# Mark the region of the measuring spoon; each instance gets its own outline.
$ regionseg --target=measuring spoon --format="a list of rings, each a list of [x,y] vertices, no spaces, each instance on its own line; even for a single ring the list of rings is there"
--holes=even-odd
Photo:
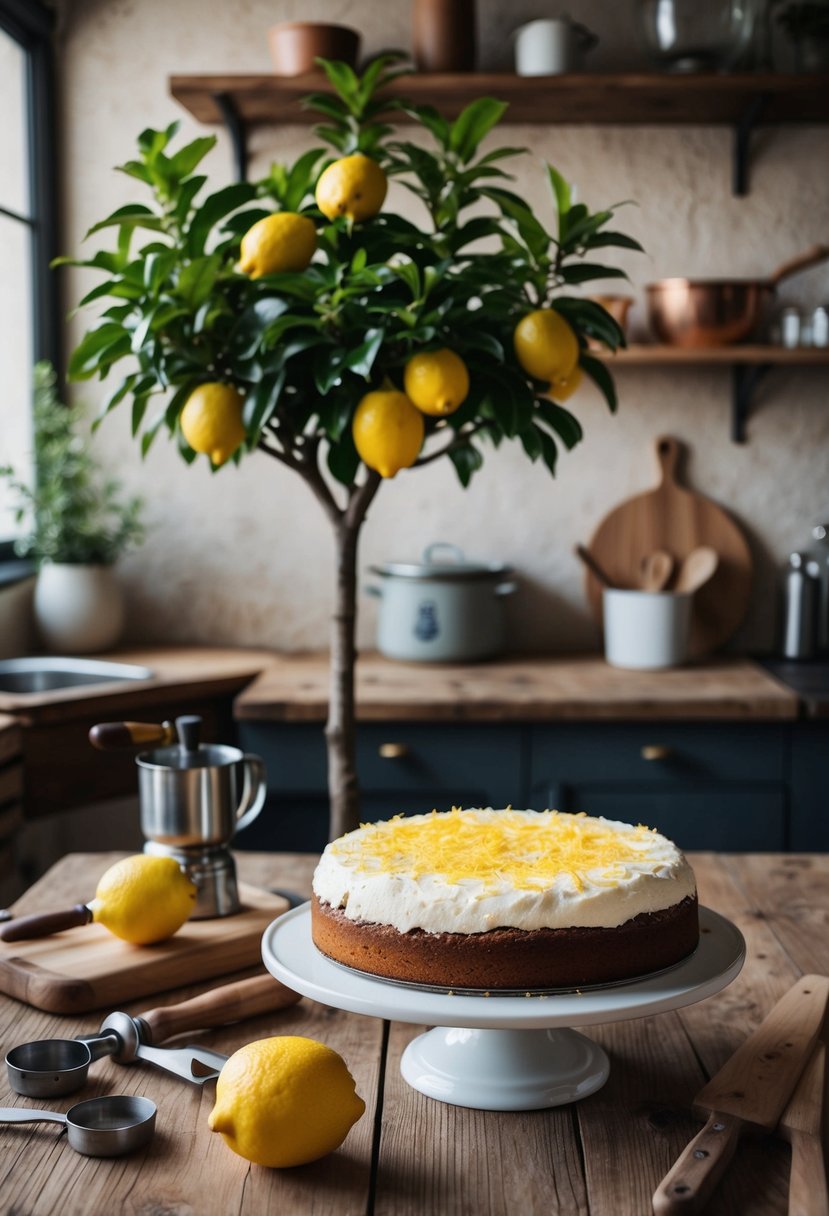
[[[148,1143],[154,1134],[157,1107],[151,1100],[141,1096],[109,1095],[87,1100],[72,1106],[66,1114],[50,1111],[0,1107],[0,1124],[39,1122],[54,1122],[64,1124],[70,1146],[80,1154],[96,1157],[115,1157],[135,1151]]]
[[[98,1033],[70,1039],[50,1039],[31,1042],[12,1048],[5,1057],[9,1084],[15,1092],[31,1097],[49,1097],[72,1093],[86,1083],[89,1064],[108,1055],[122,1064],[142,1060],[197,1084],[216,1076],[227,1057],[204,1047],[190,1045],[178,1048],[157,1047],[155,1043],[183,1032],[224,1025],[294,1004],[301,997],[267,974],[224,985],[184,1002],[152,1010],[135,1018],[121,1012],[109,1014]]]

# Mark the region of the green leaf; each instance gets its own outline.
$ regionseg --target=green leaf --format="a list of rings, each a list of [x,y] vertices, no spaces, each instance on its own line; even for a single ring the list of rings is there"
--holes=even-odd
[[[85,239],[97,232],[107,227],[118,226],[137,226],[157,231],[162,230],[162,221],[152,209],[142,204],[127,204],[112,213],[105,219],[95,224],[87,231]]]
[[[350,426],[346,427],[343,431],[339,442],[330,444],[327,455],[327,466],[333,477],[342,485],[349,486],[353,483],[361,462],[354,443]]]
[[[272,415],[278,404],[285,381],[284,369],[273,376],[264,377],[245,398],[242,415],[244,426],[252,441],[256,441],[263,427]]]
[[[559,234],[561,234],[572,203],[572,190],[570,185],[566,180],[552,165],[548,164],[547,168],[550,181],[553,191],[559,218]]]
[[[126,338],[129,345],[129,336],[122,325],[112,322],[106,322],[98,327],[87,332],[73,352],[70,358],[68,372],[71,379],[89,378],[104,360],[105,352],[115,344]]]
[[[354,403],[350,396],[343,394],[331,394],[320,403],[319,412],[320,421],[327,436],[332,443],[339,443],[350,423],[354,412]]]
[[[139,134],[137,142],[140,150],[148,159],[153,158],[166,147],[177,132],[180,124],[176,121],[170,124],[163,132],[151,128],[147,128]]]
[[[470,443],[449,450],[448,455],[456,471],[459,481],[464,488],[468,487],[474,473],[482,467],[484,462],[483,457],[478,449]]]
[[[319,353],[314,362],[313,376],[315,385],[319,393],[324,396],[330,391],[341,377],[346,356],[346,352],[342,347],[329,347],[324,351]]]
[[[376,358],[385,336],[385,331],[380,328],[366,330],[366,340],[349,353],[345,360],[345,366],[357,375],[367,378],[370,374]]]
[[[611,413],[616,413],[618,402],[613,379],[604,364],[599,360],[582,352],[579,362],[584,371],[588,374],[602,393]]]
[[[542,445],[538,430],[534,424],[520,433],[518,437],[523,447],[526,454],[532,462],[536,462],[541,455],[542,451]]]
[[[571,450],[583,437],[583,430],[577,419],[567,410],[557,403],[541,397],[537,402],[538,415],[561,439],[567,449]]]
[[[613,351],[625,344],[625,336],[619,325],[607,311],[594,301],[573,297],[557,297],[552,304],[568,321],[578,334],[599,339]]]
[[[560,274],[561,281],[571,284],[576,284],[605,279],[628,279],[626,272],[621,269],[583,262],[577,264],[564,267]]]
[[[321,158],[325,153],[320,149],[312,148],[298,158],[289,172],[284,193],[282,200],[284,208],[289,211],[298,211],[306,196],[312,193],[317,174],[317,167]]]
[[[92,424],[92,430],[95,431],[109,412],[126,397],[138,379],[138,373],[131,373],[125,377],[121,383],[106,399]]]
[[[536,430],[541,446],[541,456],[544,463],[551,474],[555,476],[557,460],[557,448],[554,440],[547,432],[537,428]]]
[[[391,268],[395,276],[403,281],[408,288],[414,301],[420,300],[423,290],[419,268],[415,263],[409,260],[396,263]]]
[[[131,434],[134,439],[139,431],[145,415],[150,396],[149,392],[139,395],[135,395],[133,399],[131,418]]]
[[[238,182],[224,188],[208,196],[199,208],[194,212],[187,237],[187,250],[191,257],[202,255],[211,229],[222,219],[256,197],[256,185],[246,182]]]
[[[195,310],[208,299],[212,291],[221,266],[221,257],[216,254],[197,258],[183,267],[179,276],[176,292],[187,302],[191,309]]]
[[[546,231],[521,198],[509,191],[494,187],[487,187],[482,189],[481,193],[495,202],[505,216],[513,221],[521,238],[536,261],[543,259],[549,254],[550,238]]]
[[[584,248],[591,249],[606,247],[618,247],[640,252],[644,252],[644,248],[637,240],[624,234],[616,232],[598,232],[583,241]]]
[[[467,105],[452,125],[450,133],[449,148],[458,156],[462,163],[468,162],[474,154],[480,142],[499,121],[507,108],[507,104],[491,98],[480,98]]]
[[[430,105],[421,105],[404,103],[403,108],[406,113],[416,118],[422,125],[428,129],[437,141],[444,149],[448,148],[451,128],[448,120],[434,107]]]
[[[322,66],[330,82],[352,114],[359,115],[362,108],[360,96],[360,81],[350,66],[343,62],[320,58],[316,61]]]
[[[170,161],[170,165],[173,172],[178,178],[184,178],[189,176],[204,157],[216,144],[216,136],[205,136],[197,138],[177,151]]]

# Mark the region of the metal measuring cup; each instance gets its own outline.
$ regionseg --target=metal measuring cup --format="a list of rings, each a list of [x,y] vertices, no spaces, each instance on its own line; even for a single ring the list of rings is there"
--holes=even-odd
[[[87,1100],[72,1106],[66,1114],[44,1110],[31,1110],[19,1108],[0,1108],[0,1124],[10,1124],[36,1122],[54,1122],[64,1124],[70,1146],[79,1154],[95,1157],[115,1157],[135,1151],[148,1143],[154,1134],[157,1106],[150,1100],[142,1096],[108,1095]]]

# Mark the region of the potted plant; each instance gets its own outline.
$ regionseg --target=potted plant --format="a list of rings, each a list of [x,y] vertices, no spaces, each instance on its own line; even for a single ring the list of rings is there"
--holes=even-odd
[[[140,520],[141,500],[135,497],[122,499],[117,481],[101,477],[97,464],[79,433],[83,418],[82,410],[64,405],[58,397],[55,370],[46,362],[34,366],[34,472],[31,486],[20,480],[10,466],[0,468],[17,497],[16,520],[28,523],[29,532],[15,543],[17,554],[34,558],[39,565],[34,597],[35,618],[42,640],[51,650],[72,653],[106,650],[118,640],[123,624],[123,601],[112,568],[118,557],[144,535]]]
[[[796,70],[802,72],[824,72],[829,65],[829,0],[792,0],[783,4],[777,15],[777,21],[787,33],[793,46]]]
[[[78,263],[106,276],[81,302],[107,305],[73,352],[69,373],[78,378],[103,377],[128,363],[103,405],[101,416],[128,400],[143,454],[163,427],[173,434],[185,462],[207,453],[215,470],[261,451],[304,479],[333,526],[336,551],[336,584],[330,656],[331,688],[326,729],[332,836],[356,826],[359,816],[354,697],[357,548],[361,527],[384,479],[445,457],[465,487],[484,461],[484,444],[516,443],[554,474],[560,447],[570,449],[583,435],[578,419],[562,405],[585,373],[615,410],[614,384],[603,363],[586,349],[590,338],[613,350],[625,342],[621,329],[600,305],[571,293],[572,286],[625,275],[592,260],[603,248],[640,249],[636,240],[609,228],[614,208],[591,213],[557,171],[549,165],[551,231],[512,189],[503,163],[523,150],[506,147],[479,148],[507,107],[491,97],[475,100],[452,123],[432,107],[391,99],[380,92],[401,72],[395,56],[385,56],[359,76],[344,64],[322,61],[334,91],[305,99],[324,119],[315,132],[328,146],[309,149],[292,165],[276,164],[262,182],[232,184],[202,197],[205,179],[196,168],[215,140],[205,136],[173,151],[175,127],[140,134],[137,157],[121,167],[151,192],[150,201],[125,205],[89,230],[115,229],[116,245]],[[421,225],[382,208],[391,176],[411,190],[423,206]],[[428,144],[411,142],[390,118],[418,126]],[[135,250],[137,233],[150,234]]]

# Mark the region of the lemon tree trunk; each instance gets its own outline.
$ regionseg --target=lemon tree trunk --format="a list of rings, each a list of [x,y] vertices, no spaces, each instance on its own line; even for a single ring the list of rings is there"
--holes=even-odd
[[[333,839],[360,826],[360,795],[356,763],[356,709],[355,682],[357,653],[355,641],[357,613],[357,554],[360,531],[368,508],[380,483],[379,477],[372,472],[365,483],[353,490],[346,508],[334,522],[336,562],[335,598],[332,619],[330,654],[330,688],[328,716],[325,731],[327,750],[329,799],[330,803],[329,839]]]

